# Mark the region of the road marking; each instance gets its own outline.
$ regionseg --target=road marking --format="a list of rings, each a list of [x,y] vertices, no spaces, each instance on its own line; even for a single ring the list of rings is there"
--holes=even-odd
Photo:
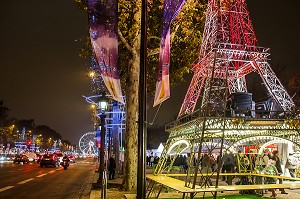
[[[50,171],[47,173],[54,173],[56,171],[54,170]]]
[[[41,177],[46,175],[48,174],[43,174],[36,176],[37,177]]]
[[[15,186],[8,186],[6,187],[2,188],[1,187],[0,192],[2,192],[9,189],[13,188]]]
[[[32,178],[25,180],[18,183],[16,184],[24,184],[28,182],[33,180],[35,178]]]

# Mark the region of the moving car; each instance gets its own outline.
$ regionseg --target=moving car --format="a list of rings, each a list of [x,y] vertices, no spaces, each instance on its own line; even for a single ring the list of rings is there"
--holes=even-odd
[[[22,154],[20,155],[15,155],[14,159],[13,160],[14,165],[16,163],[29,163],[29,160],[27,156]]]
[[[45,154],[41,157],[40,162],[40,167],[46,166],[50,165],[54,167],[59,167],[59,159],[56,154]]]
[[[36,158],[36,153],[32,152],[28,152],[27,154],[26,152],[26,155],[29,159],[30,162],[34,162]]]
[[[59,162],[62,162],[63,156],[64,155],[60,152],[54,152],[55,156],[56,154],[59,160]]]
[[[38,163],[40,163],[41,158],[42,160],[43,155],[41,154],[37,154],[35,161]]]
[[[0,161],[3,162],[8,161],[12,161],[14,157],[13,155],[5,154],[1,154],[0,157]]]

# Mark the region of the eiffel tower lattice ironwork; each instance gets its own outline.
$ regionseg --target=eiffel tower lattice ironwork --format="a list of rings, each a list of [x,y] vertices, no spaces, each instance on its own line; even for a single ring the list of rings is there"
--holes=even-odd
[[[172,172],[172,166],[178,155],[184,151],[189,152],[187,176],[185,180],[185,186],[192,188],[199,187],[218,187],[218,182],[221,163],[217,162],[218,167],[213,171],[205,170],[200,165],[201,156],[205,153],[211,156],[213,152],[219,154],[221,161],[223,152],[228,151],[236,152],[241,144],[260,145],[271,140],[289,140],[300,147],[299,120],[291,115],[294,105],[293,101],[271,68],[268,62],[269,49],[258,46],[257,41],[247,8],[245,0],[208,0],[205,25],[200,53],[192,68],[194,74],[183,103],[179,112],[177,120],[166,126],[166,131],[170,133],[159,161],[154,171],[156,175]],[[246,76],[253,72],[257,72],[265,85],[268,93],[279,107],[281,113],[290,113],[280,117],[276,114],[272,114],[267,118],[256,118],[252,114],[247,117],[237,115],[240,117],[226,115],[226,101],[228,96],[233,93],[247,93],[247,87]],[[200,110],[194,111],[201,94],[202,96]],[[215,171],[217,178],[213,177]],[[196,193],[189,197],[194,197]],[[250,110],[251,113],[256,111]]]
[[[257,41],[247,9],[245,0],[209,0],[207,10],[206,19],[202,43],[199,56],[192,69],[194,74],[183,103],[180,111],[178,117],[194,112],[198,99],[203,90],[201,110],[205,110],[206,105],[223,106],[218,102],[223,101],[223,96],[228,87],[228,93],[247,92],[247,86],[245,76],[254,71],[258,73],[263,81],[269,93],[281,107],[285,111],[291,110],[294,105],[292,100],[271,68],[268,62],[269,48],[257,47]],[[210,86],[213,91],[209,93]]]

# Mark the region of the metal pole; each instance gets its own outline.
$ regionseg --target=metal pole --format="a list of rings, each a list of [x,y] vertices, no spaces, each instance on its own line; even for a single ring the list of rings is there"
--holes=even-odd
[[[146,199],[146,177],[145,173],[146,161],[146,140],[147,136],[146,111],[146,74],[147,44],[147,0],[142,0],[141,24],[141,35],[140,58],[140,67],[139,90],[139,114],[138,125],[139,123],[138,132],[138,162],[137,185],[137,199]]]
[[[97,172],[100,173],[100,143],[101,131],[99,125],[102,125],[98,122],[100,121],[97,121],[97,124],[95,128],[96,136],[96,145],[98,150],[96,151],[98,152],[97,156],[98,154],[97,158],[98,158],[97,160],[99,164],[99,166]]]
[[[99,173],[99,177],[97,183],[98,185],[102,184],[101,185],[102,190],[101,199],[106,199],[104,198],[105,194],[102,194],[106,192],[105,188],[107,187],[103,186],[103,180],[105,180],[104,176],[103,175],[105,170],[104,169],[104,158],[105,140],[105,116],[106,116],[103,112],[100,116],[101,122],[101,133],[100,156],[100,162],[99,169],[100,167]]]

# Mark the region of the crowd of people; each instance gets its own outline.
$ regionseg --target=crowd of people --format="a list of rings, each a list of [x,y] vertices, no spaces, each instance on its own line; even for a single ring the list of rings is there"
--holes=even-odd
[[[270,151],[269,149],[265,149],[262,154],[249,153],[245,154],[239,151],[237,154],[229,153],[225,153],[221,160],[219,155],[217,156],[212,154],[210,155],[206,153],[202,154],[200,159],[198,171],[202,173],[208,173],[217,172],[218,167],[220,169],[220,173],[243,173],[254,172],[262,174],[271,175],[275,175],[279,176],[284,174],[283,168],[287,169],[291,177],[296,177],[296,170],[300,162],[294,155],[295,154],[290,153],[284,166],[277,150]],[[177,166],[180,168],[180,172],[186,173],[189,166],[195,168],[197,161],[196,155],[186,154],[188,155],[178,155],[173,162],[173,166]],[[277,178],[265,177],[257,177],[253,182],[249,182],[249,176],[241,176],[238,181],[235,182],[235,184],[251,184],[255,183],[260,184],[273,184],[277,182]],[[147,157],[147,165],[152,166],[158,163],[159,157],[155,156],[151,155]],[[228,185],[232,185],[233,181],[234,175],[223,175],[222,180],[226,182]],[[284,189],[280,189],[280,194],[288,194]],[[269,191],[273,192],[272,193],[271,197],[275,197],[276,193],[274,189]],[[171,162],[172,157],[168,157],[167,164]],[[279,178],[279,184],[283,183],[281,178]],[[211,180],[209,183],[212,184]]]

